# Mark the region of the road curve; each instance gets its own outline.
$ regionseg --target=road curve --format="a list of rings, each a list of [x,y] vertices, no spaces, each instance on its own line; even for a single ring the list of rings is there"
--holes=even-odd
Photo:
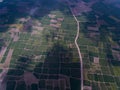
[[[75,39],[75,41],[74,41],[77,49],[78,51],[80,62],[81,68],[80,66],[81,70],[81,90],[83,90],[83,62],[82,57],[79,46],[77,42],[79,36],[79,32],[80,28],[79,26],[80,24],[75,15],[73,13],[73,16],[77,23],[77,33]]]

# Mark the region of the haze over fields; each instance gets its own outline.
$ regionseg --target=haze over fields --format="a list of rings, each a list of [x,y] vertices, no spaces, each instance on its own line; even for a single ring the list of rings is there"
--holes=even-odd
[[[120,0],[59,0],[0,0],[0,90],[120,90]]]

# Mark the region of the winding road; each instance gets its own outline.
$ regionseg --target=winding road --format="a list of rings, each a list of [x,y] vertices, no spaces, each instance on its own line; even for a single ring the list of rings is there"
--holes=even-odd
[[[82,55],[80,51],[79,45],[78,45],[77,41],[79,37],[80,29],[80,22],[74,14],[70,5],[69,5],[69,1],[67,0],[66,0],[69,6],[70,7],[69,8],[77,24],[77,31],[76,36],[74,42],[78,51],[80,63],[80,67],[81,79],[81,90],[85,89],[84,88],[83,79],[84,78],[83,75],[83,62]]]
[[[83,90],[83,62],[82,57],[79,46],[77,42],[79,36],[79,32],[80,28],[79,26],[80,24],[75,15],[73,13],[73,16],[77,23],[77,33],[75,39],[75,44],[78,51],[80,62],[81,68],[80,66],[81,70],[81,90]]]

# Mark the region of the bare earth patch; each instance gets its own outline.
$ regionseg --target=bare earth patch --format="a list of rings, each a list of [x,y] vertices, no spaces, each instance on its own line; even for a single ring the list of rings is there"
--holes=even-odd
[[[18,35],[15,35],[13,41],[16,42],[20,39],[19,38]]]
[[[55,18],[57,16],[53,14],[49,14],[49,16],[48,14],[49,18]]]
[[[24,75],[24,80],[27,86],[29,86],[34,83],[34,84],[38,84],[38,79],[36,79],[36,77],[32,74],[34,73],[29,72],[25,72]]]

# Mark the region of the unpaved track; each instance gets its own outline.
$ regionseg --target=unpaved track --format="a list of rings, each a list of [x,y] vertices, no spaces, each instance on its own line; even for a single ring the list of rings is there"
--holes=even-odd
[[[80,61],[81,69],[80,73],[81,71],[81,90],[83,90],[83,62],[82,57],[79,46],[77,42],[79,35],[80,26],[79,28],[80,24],[75,15],[73,13],[73,16],[77,23],[77,33],[75,39],[75,41],[74,41],[77,49],[78,51]]]
[[[7,56],[4,64],[4,68],[9,68],[10,62],[12,57],[13,51],[13,49],[10,49]]]
[[[7,49],[7,47],[2,47],[1,51],[0,52],[0,61],[1,61]]]
[[[6,74],[7,76],[8,69],[4,69],[0,74],[0,90],[6,90],[6,79],[5,81],[6,78]]]
[[[5,81],[6,77],[9,67],[12,56],[13,52],[13,49],[10,49],[6,58],[5,62],[2,64],[0,64],[0,68],[4,69],[3,70],[0,74],[0,90],[6,90],[6,79]]]

